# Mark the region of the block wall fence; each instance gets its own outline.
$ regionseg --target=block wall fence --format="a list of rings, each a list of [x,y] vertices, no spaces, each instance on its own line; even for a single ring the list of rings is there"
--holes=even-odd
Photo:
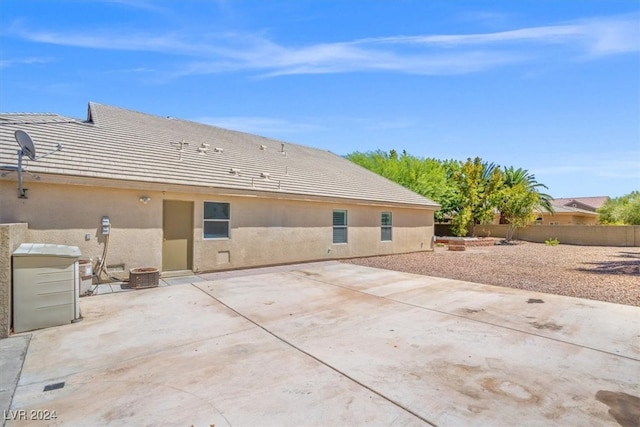
[[[561,244],[595,246],[640,247],[640,226],[585,225],[532,225],[515,230],[513,239],[539,243],[543,243],[548,239],[558,239]],[[508,225],[500,225],[489,224],[476,226],[476,237],[491,237],[504,238],[508,229]],[[435,231],[436,236],[451,235],[449,225],[436,224]]]

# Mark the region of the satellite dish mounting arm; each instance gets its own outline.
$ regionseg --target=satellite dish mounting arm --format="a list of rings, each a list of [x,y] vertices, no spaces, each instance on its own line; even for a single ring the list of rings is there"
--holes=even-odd
[[[62,144],[58,143],[56,149],[53,150],[48,153],[44,154],[33,159],[35,161],[48,156],[56,152],[61,151],[63,147]]]
[[[27,199],[26,193],[27,189],[23,188],[22,171],[22,158],[24,154],[22,149],[18,151],[18,166],[17,170],[18,180],[18,197],[23,199]]]
[[[58,143],[56,148],[50,152],[36,158],[36,150],[33,141],[26,131],[19,130],[15,130],[15,138],[21,149],[17,151],[18,159],[18,164],[16,170],[18,177],[18,198],[27,199],[27,189],[23,187],[22,173],[26,172],[34,176],[38,181],[40,177],[29,172],[23,169],[22,165],[23,157],[25,155],[31,160],[35,161],[62,150],[62,145]],[[12,170],[14,167],[4,167],[4,169]],[[2,173],[3,178],[8,173]]]

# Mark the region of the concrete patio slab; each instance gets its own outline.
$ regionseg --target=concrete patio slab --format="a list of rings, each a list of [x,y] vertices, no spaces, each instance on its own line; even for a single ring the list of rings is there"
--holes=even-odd
[[[213,425],[535,425],[636,425],[640,399],[639,308],[487,286],[337,263],[319,264],[264,271],[259,275],[212,276],[186,284],[81,299],[83,322],[23,334],[21,339],[32,337],[6,425],[43,425],[41,420],[16,420],[15,413],[29,415],[31,410],[56,411],[56,418],[47,425]],[[48,385],[58,389],[44,391]]]
[[[277,339],[267,332],[227,309],[195,287],[180,285],[82,299],[84,320],[78,323],[34,332],[11,408],[13,419],[6,420],[8,425],[42,425],[42,420],[28,419],[32,411],[55,411],[56,418],[46,425],[161,425],[165,426],[290,425],[322,424],[329,425],[420,425],[421,421],[413,415]],[[64,383],[62,388],[46,392],[44,387]]]
[[[640,362],[638,355],[640,309],[632,307],[405,274],[349,265],[304,269],[285,273],[233,279],[221,282],[202,283],[198,286],[231,308],[272,332],[281,339],[310,354],[403,407],[410,408],[422,419],[434,425],[617,425],[604,396],[617,396],[630,407],[639,404]],[[416,302],[399,301],[376,294],[406,297],[409,288],[423,299]],[[634,421],[640,414],[636,410],[625,415]],[[546,301],[532,304],[529,300]]]
[[[4,415],[9,410],[13,395],[15,389],[19,379],[30,338],[29,334],[5,339],[0,339],[0,409]]]
[[[537,335],[640,360],[640,309],[636,307],[508,288],[399,272],[385,272],[381,274],[379,269],[339,264],[330,268],[298,269],[290,272],[326,283],[411,305]]]

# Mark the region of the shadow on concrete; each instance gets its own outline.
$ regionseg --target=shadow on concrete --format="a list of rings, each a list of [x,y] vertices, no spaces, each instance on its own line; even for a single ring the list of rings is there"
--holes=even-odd
[[[579,271],[598,274],[623,275],[640,276],[640,255],[636,253],[621,251],[615,260],[595,262],[583,263],[585,265],[594,266],[590,268],[586,267],[576,269]]]

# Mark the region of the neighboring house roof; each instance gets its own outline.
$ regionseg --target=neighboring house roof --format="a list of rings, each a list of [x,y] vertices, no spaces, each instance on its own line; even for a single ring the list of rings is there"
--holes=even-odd
[[[585,216],[589,216],[596,217],[599,215],[595,212],[590,210],[581,209],[563,205],[552,202],[551,204],[555,214],[571,214]],[[545,213],[547,212],[542,212]]]
[[[588,197],[566,198],[561,198],[553,199],[553,204],[560,205],[575,207],[594,211],[602,206],[606,202],[610,199],[608,196],[598,196],[596,197]]]
[[[417,205],[438,208],[438,204],[355,164],[342,157],[327,151],[189,121],[156,116],[90,102],[87,121],[65,117],[55,114],[0,114],[0,166],[16,166],[18,147],[14,138],[14,131],[20,129],[30,133],[40,154],[52,150],[59,142],[64,146],[62,151],[34,162],[24,158],[25,168],[34,173],[117,180],[220,188],[361,200],[406,205]]]

